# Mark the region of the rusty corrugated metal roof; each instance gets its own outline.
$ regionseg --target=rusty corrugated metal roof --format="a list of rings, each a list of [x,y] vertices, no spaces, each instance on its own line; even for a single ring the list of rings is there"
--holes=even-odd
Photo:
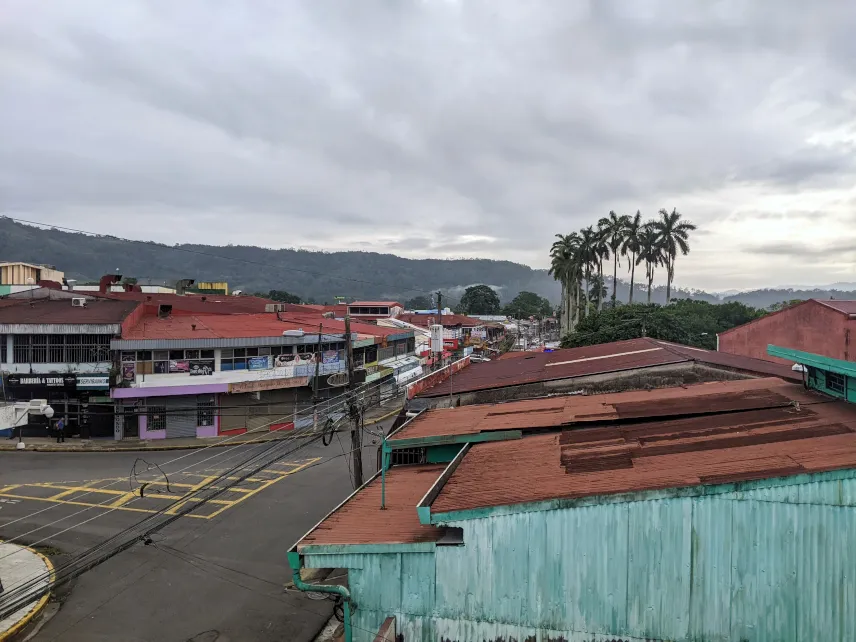
[[[430,464],[426,465],[399,466],[389,469],[386,478],[386,508],[381,511],[381,480],[378,476],[358,492],[348,502],[332,513],[298,543],[298,550],[309,545],[348,544],[399,544],[438,541],[444,534],[446,529],[420,524],[416,509],[417,504],[445,469],[446,464]]]
[[[528,436],[522,439],[474,445],[433,503],[431,511],[437,513],[492,506],[710,484],[718,484],[856,467],[856,406],[819,397],[813,402],[787,406],[626,425],[617,425]]]
[[[856,314],[856,301],[852,300],[841,300],[831,299],[829,300],[813,299],[817,302],[832,308],[845,314]]]
[[[799,380],[799,373],[792,372],[789,367],[772,362],[670,343],[649,338],[640,338],[625,341],[547,352],[524,353],[518,358],[506,358],[484,363],[473,364],[453,376],[452,387],[455,393],[462,393],[493,389],[539,382],[551,381],[672,364],[693,362],[731,369],[746,373],[774,376],[793,381]],[[447,381],[420,392],[419,397],[448,396],[450,387]]]
[[[775,407],[795,402],[809,403],[821,397],[816,393],[806,391],[802,386],[784,382],[776,377],[712,382],[680,387],[629,391],[595,395],[569,395],[536,399],[428,410],[415,418],[392,436],[390,440],[456,435],[466,435],[499,430],[532,430],[585,423],[733,411]]]

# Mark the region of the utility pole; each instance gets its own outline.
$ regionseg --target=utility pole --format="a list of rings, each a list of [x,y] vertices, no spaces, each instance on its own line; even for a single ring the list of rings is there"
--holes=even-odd
[[[317,415],[318,393],[320,363],[321,363],[323,357],[321,349],[323,323],[319,325],[317,350],[313,383],[313,395],[312,399],[313,407],[313,432],[317,432]]]
[[[438,290],[436,293],[437,297],[437,303],[438,317],[437,323],[442,326],[442,313],[443,315],[442,300],[443,296],[441,291]],[[442,367],[443,361],[443,355],[444,347],[441,335],[441,349],[439,355],[440,367]],[[435,369],[437,364],[435,362]]]
[[[348,376],[348,404],[350,419],[352,423],[351,436],[351,443],[354,479],[355,488],[359,488],[363,483],[362,458],[362,441],[360,431],[359,411],[355,402],[353,390],[354,374],[354,363],[352,339],[349,313],[347,312],[344,320],[345,326],[346,354],[346,364]]]

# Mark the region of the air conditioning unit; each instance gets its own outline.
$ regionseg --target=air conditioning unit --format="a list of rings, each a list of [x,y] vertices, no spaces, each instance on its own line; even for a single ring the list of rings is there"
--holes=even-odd
[[[85,307],[86,305],[86,298],[82,297],[73,297],[72,300],[72,307]]]

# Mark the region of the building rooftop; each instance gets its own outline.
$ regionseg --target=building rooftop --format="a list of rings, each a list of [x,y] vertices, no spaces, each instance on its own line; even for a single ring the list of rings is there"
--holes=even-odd
[[[780,377],[789,380],[799,380],[799,375],[786,366],[768,361],[675,344],[648,338],[629,340],[547,352],[521,352],[519,357],[508,357],[484,363],[475,363],[455,374],[452,384],[455,394],[564,379],[683,363],[696,363],[721,367],[750,374]],[[449,395],[449,382],[444,382],[419,393],[419,398]]]
[[[25,298],[0,298],[0,324],[119,324],[140,305],[134,301],[121,301],[98,299],[87,299],[85,307],[73,306],[71,298],[59,300],[40,298],[29,299]]]
[[[445,326],[479,327],[484,326],[493,326],[494,324],[463,315],[453,314],[434,315],[422,314],[403,313],[395,317],[401,320],[422,327],[428,327],[431,322]]]
[[[377,476],[364,486],[344,504],[330,514],[298,543],[298,551],[303,552],[304,547],[315,545],[358,544],[405,544],[437,541],[445,534],[444,529],[420,524],[415,507],[445,469],[445,464],[396,466],[387,472],[385,509],[381,511],[381,477]]]
[[[347,304],[348,307],[352,307],[356,306],[363,307],[403,307],[401,304],[395,301],[356,301],[351,303]]]
[[[179,340],[194,339],[267,337],[277,337],[287,330],[303,330],[306,335],[317,334],[319,324],[323,325],[323,331],[329,334],[340,335],[345,333],[344,321],[322,318],[320,314],[312,316],[288,313],[274,313],[198,314],[174,313],[166,318],[160,318],[152,305],[152,311],[142,317],[130,328],[125,331],[122,338],[128,340],[173,339]],[[402,334],[400,329],[379,327],[363,323],[351,322],[351,331],[361,337],[383,337]]]
[[[733,412],[728,410],[703,416],[600,427],[529,436],[522,439],[474,444],[432,503],[432,514],[488,507],[693,486],[723,484],[856,467],[856,407],[819,396],[814,402],[791,406]]]
[[[212,314],[261,313],[265,312],[265,306],[276,302],[265,298],[250,296],[236,296],[221,294],[189,294],[181,295],[169,293],[134,292],[117,292],[95,293],[97,296],[115,300],[134,301],[155,305],[162,304],[172,305],[174,310]],[[87,296],[94,293],[86,292]]]
[[[396,440],[451,436],[465,436],[494,431],[515,430],[529,431],[565,426],[638,419],[649,417],[665,417],[789,406],[794,401],[805,403],[816,401],[817,395],[797,385],[774,378],[761,378],[712,382],[680,387],[630,391],[592,395],[568,395],[516,401],[425,410],[392,435],[389,440],[393,445]]]

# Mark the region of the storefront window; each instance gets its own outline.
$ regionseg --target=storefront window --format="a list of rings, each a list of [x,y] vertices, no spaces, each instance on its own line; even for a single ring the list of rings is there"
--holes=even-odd
[[[197,399],[197,426],[214,426],[215,406],[215,402],[213,397],[209,396],[199,396]]]
[[[147,430],[166,430],[166,408],[163,406],[149,406],[147,409]]]

